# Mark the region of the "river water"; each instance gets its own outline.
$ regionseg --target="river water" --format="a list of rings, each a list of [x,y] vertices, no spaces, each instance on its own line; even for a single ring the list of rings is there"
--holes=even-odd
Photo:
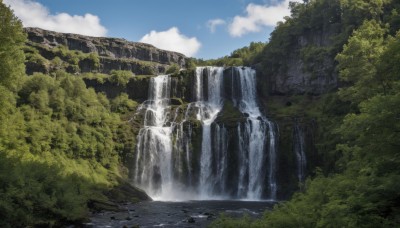
[[[120,212],[107,212],[94,214],[91,219],[91,222],[86,224],[86,227],[106,228],[111,227],[205,227],[218,217],[222,213],[232,217],[240,217],[247,214],[252,217],[257,218],[261,217],[265,210],[270,210],[275,203],[270,201],[194,201],[174,202],[153,201],[149,202],[143,202],[135,204],[128,204],[121,206],[125,209]]]

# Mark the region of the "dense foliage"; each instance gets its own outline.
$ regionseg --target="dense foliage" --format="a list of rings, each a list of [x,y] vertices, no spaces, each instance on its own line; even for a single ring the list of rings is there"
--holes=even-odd
[[[23,49],[30,49],[24,46],[26,36],[22,30],[21,22],[13,15],[12,11],[0,1],[0,160],[0,227],[52,226],[68,222],[80,221],[88,217],[88,202],[92,199],[97,200],[107,200],[104,192],[117,185],[123,175],[120,166],[120,157],[128,156],[133,150],[132,140],[133,134],[122,119],[124,113],[131,111],[136,107],[136,103],[123,94],[110,102],[104,94],[97,93],[92,89],[87,89],[82,78],[69,74],[54,67],[51,76],[39,73],[26,77],[24,63],[25,59]],[[58,50],[63,60],[55,58],[51,64],[55,66],[66,61],[75,66],[81,60],[89,58],[96,64],[96,58],[90,55],[80,56],[80,53],[71,52],[60,46]],[[109,79],[123,85],[131,76],[122,71],[114,71]],[[27,58],[38,57],[38,53],[31,48]]]
[[[25,70],[24,60],[25,58],[23,53],[22,48],[26,39],[26,35],[22,32],[22,24],[9,8],[7,7],[0,1],[0,67],[0,85],[15,89],[17,83],[19,78],[24,74]]]
[[[125,155],[132,152],[133,147],[128,140],[120,141],[121,139],[134,138],[117,113],[122,113],[127,110],[131,111],[136,104],[125,96],[118,97],[111,104],[103,94],[96,94],[93,89],[87,89],[82,79],[59,71],[55,78],[41,74],[36,74],[30,77],[24,76],[21,88],[18,92],[18,96],[1,86],[1,106],[0,149],[2,168],[0,180],[3,184],[0,193],[0,213],[4,219],[1,222],[24,225],[45,223],[50,224],[56,221],[65,220],[75,220],[84,218],[88,200],[94,197],[101,197],[101,191],[117,184],[116,180],[120,175],[118,154]]]
[[[36,70],[35,72],[40,72],[48,74],[53,73],[60,70],[64,70],[69,73],[78,74],[83,70],[86,72],[98,72],[100,65],[100,60],[99,56],[95,53],[84,53],[80,51],[76,50],[69,50],[65,45],[59,45],[55,47],[50,48],[50,47],[40,45],[34,42],[28,41],[26,46],[23,48],[26,58],[26,63],[30,65],[30,67]],[[80,68],[84,66],[84,69]],[[28,72],[30,74],[34,72],[29,72]]]
[[[179,74],[180,68],[177,64],[173,64],[167,69],[166,74]]]
[[[317,18],[328,16],[330,11],[339,16],[330,22],[337,22],[340,29],[337,42],[327,53],[336,60],[342,86],[339,91],[327,96],[320,112],[321,117],[318,121],[325,132],[319,139],[319,154],[336,160],[323,162],[334,164],[317,172],[315,176],[307,181],[305,191],[294,195],[290,201],[276,205],[273,211],[265,212],[263,219],[253,220],[248,218],[240,219],[233,219],[223,216],[212,225],[218,227],[398,227],[400,223],[400,195],[398,191],[400,187],[400,161],[399,157],[400,145],[399,141],[400,133],[400,58],[399,3],[389,0],[359,1],[335,1],[315,0],[305,4],[292,4],[292,16],[278,26],[264,52],[266,64],[279,68],[284,61],[291,43],[292,33],[304,32],[305,27],[312,32],[318,31],[318,26],[326,26]],[[335,121],[328,122],[324,115],[332,116]],[[337,104],[342,105],[338,113]],[[323,6],[324,11],[320,10],[319,6]],[[339,43],[346,43],[342,48]],[[271,55],[278,57],[270,59]]]

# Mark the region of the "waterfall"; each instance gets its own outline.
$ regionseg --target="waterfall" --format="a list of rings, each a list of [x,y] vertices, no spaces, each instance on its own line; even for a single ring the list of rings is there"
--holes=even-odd
[[[169,119],[169,109],[168,105],[170,101],[170,78],[166,75],[155,77],[150,79],[149,99],[140,106],[138,111],[144,111],[144,126],[141,128],[137,137],[136,164],[136,170],[134,179],[137,184],[148,192],[152,196],[162,195],[166,194],[168,190],[170,190],[173,184],[171,163],[172,147],[171,135],[172,129],[171,127],[166,125]]]
[[[277,160],[276,162],[277,157],[276,146],[276,140],[275,127],[273,123],[269,121],[268,120],[269,131],[268,129],[269,139],[269,168],[268,181],[270,188],[270,190],[269,199],[274,200],[276,199],[277,188],[276,177],[276,168]]]
[[[213,145],[217,146],[214,148],[215,153],[214,160],[218,161],[216,165],[216,175],[214,183],[218,192],[216,192],[220,195],[222,195],[226,192],[227,172],[228,163],[227,154],[227,131],[225,127],[216,125],[216,129],[215,131],[216,133],[214,138],[215,140]]]
[[[150,79],[148,100],[139,106],[137,112],[143,119],[143,125],[138,134],[133,175],[133,182],[142,188],[154,199],[167,200],[206,199],[246,199],[250,200],[269,199],[275,200],[277,188],[276,181],[276,126],[264,116],[259,106],[256,91],[256,77],[255,70],[247,67],[237,67],[229,68],[233,74],[227,75],[228,70],[222,67],[197,67],[192,79],[192,102],[179,105],[171,105],[171,95],[176,88],[171,88],[178,83],[171,83],[171,76],[165,75],[154,77]],[[219,116],[224,115],[223,110],[227,101],[241,116],[228,126],[218,120]],[[225,86],[226,79],[231,79],[229,86]]]
[[[293,132],[293,149],[296,156],[297,162],[297,174],[299,182],[304,182],[305,178],[306,164],[306,158],[305,151],[304,146],[305,148],[304,141],[304,135],[302,130],[297,122],[296,123]]]
[[[257,103],[256,86],[256,77],[255,70],[245,67],[242,68],[238,67],[235,70],[238,78],[231,80],[239,85],[232,86],[232,98],[234,103],[247,117],[243,129],[238,128],[238,134],[241,138],[240,147],[240,157],[241,161],[239,176],[239,196],[243,196],[244,192],[247,192],[246,198],[251,199],[259,199],[263,196],[265,175],[263,171],[266,167],[265,161],[268,159],[268,170],[269,198],[273,200],[276,198],[276,158],[275,131],[272,122],[266,119],[261,112]],[[268,152],[268,156],[265,155],[266,148]],[[265,146],[269,145],[268,150]],[[248,174],[248,178],[244,177]]]
[[[196,118],[202,122],[203,129],[201,150],[200,169],[200,195],[205,198],[212,196],[213,188],[215,182],[215,178],[213,178],[212,169],[212,162],[213,152],[211,136],[212,125],[218,114],[221,110],[223,104],[221,95],[223,68],[221,67],[199,67],[196,69],[195,82],[195,92],[196,106],[198,107],[198,111]],[[218,132],[214,137],[219,137]],[[204,88],[208,89],[204,92]],[[220,142],[216,143],[220,145]],[[218,131],[219,127],[217,127]]]

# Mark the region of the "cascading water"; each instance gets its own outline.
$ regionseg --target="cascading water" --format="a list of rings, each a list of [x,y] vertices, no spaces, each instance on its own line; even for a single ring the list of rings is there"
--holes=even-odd
[[[168,75],[164,75],[156,77],[150,79],[149,100],[140,106],[138,111],[144,111],[144,127],[140,129],[137,139],[136,163],[135,166],[136,170],[134,180],[137,184],[147,191],[151,196],[163,196],[172,188],[173,184],[171,161],[172,149],[172,145],[171,136],[172,128],[166,125],[169,119],[169,113],[170,79]]]
[[[143,117],[144,124],[137,137],[137,148],[135,157],[134,182],[141,187],[153,198],[163,200],[214,199],[230,198],[256,200],[263,199],[276,199],[276,147],[275,126],[262,113],[257,103],[255,70],[245,67],[241,68],[237,67],[231,68],[231,89],[224,84],[227,70],[222,67],[198,67],[193,78],[193,95],[192,102],[178,107],[171,105],[171,77],[166,75],[152,78],[149,87],[149,99],[141,105],[138,111]],[[218,117],[223,115],[224,101],[231,102],[242,116],[234,124],[230,123],[230,128],[217,121]],[[231,97],[227,97],[225,90],[230,90]],[[198,140],[201,135],[201,143],[194,144]]]
[[[240,166],[239,181],[239,195],[243,196],[246,191],[245,197],[251,199],[261,199],[264,189],[265,172],[262,171],[266,168],[265,160],[268,159],[268,182],[270,190],[269,199],[276,199],[276,182],[275,178],[276,166],[276,161],[275,132],[272,123],[265,118],[261,112],[257,103],[256,88],[256,75],[254,69],[242,67],[244,68],[234,68],[239,79],[231,80],[238,85],[232,87],[232,98],[234,103],[247,117],[243,129],[238,128],[238,134],[242,140],[240,144],[242,161]],[[266,145],[269,145],[268,152],[268,157],[265,155]],[[265,139],[269,139],[268,143]]]
[[[305,148],[304,141],[304,135],[302,130],[299,125],[299,124],[296,123],[294,127],[293,134],[293,149],[296,156],[297,162],[297,174],[299,182],[304,182],[305,178],[306,162],[306,158],[305,151],[304,146]]]
[[[201,150],[200,167],[200,183],[199,188],[201,197],[208,198],[212,196],[213,188],[215,181],[212,172],[212,162],[213,152],[211,137],[211,126],[222,108],[223,103],[221,95],[223,68],[221,67],[199,67],[196,69],[195,82],[195,94],[196,104],[198,111],[196,118],[201,121],[203,130]],[[208,89],[204,92],[205,85]]]
[[[270,193],[269,198],[271,200],[275,200],[276,198],[277,191],[276,174],[276,162],[277,164],[276,158],[277,160],[276,153],[277,153],[276,142],[275,126],[273,122],[267,121],[269,129],[268,133],[269,135],[269,170],[268,177],[270,189]]]

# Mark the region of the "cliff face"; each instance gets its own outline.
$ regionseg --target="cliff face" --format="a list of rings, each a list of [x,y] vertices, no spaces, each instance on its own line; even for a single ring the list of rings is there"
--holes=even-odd
[[[338,76],[335,67],[334,57],[329,55],[330,54],[324,51],[332,45],[332,37],[337,34],[330,30],[326,30],[318,33],[306,33],[296,37],[296,41],[293,46],[292,52],[288,54],[285,64],[282,65],[278,71],[271,75],[271,92],[274,94],[322,94],[337,88],[337,80]],[[312,60],[316,60],[317,57],[319,61],[309,61]]]
[[[148,99],[150,79],[154,76],[147,76],[145,77],[134,77],[125,85],[119,85],[115,83],[107,81],[100,83],[95,79],[84,78],[86,86],[95,89],[96,92],[101,92],[105,94],[109,99],[113,99],[118,96],[122,93],[128,94],[129,98],[138,102],[142,102]],[[179,105],[182,103],[182,100],[187,101],[190,99],[190,91],[187,89],[189,81],[188,79],[190,76],[183,73],[179,75],[175,75],[171,77],[171,88],[170,95],[172,104]]]
[[[146,73],[139,67],[144,63],[148,63],[151,67],[154,73],[163,73],[168,65],[175,64],[185,67],[187,57],[182,54],[174,52],[159,49],[151,45],[137,42],[130,42],[124,39],[114,38],[92,37],[74,34],[61,33],[35,28],[24,28],[28,36],[28,46],[33,46],[39,50],[41,55],[50,60],[52,56],[47,52],[53,48],[61,45],[66,47],[70,50],[74,50],[86,53],[94,53],[98,55],[100,60],[100,64],[99,69],[100,73],[109,73],[110,70],[129,70],[136,74],[141,74]],[[84,62],[79,63],[82,72],[88,72],[92,69],[91,65]],[[33,67],[39,68],[34,64],[27,64],[27,73],[37,70]]]
[[[259,80],[261,84],[260,92],[265,96],[272,95],[299,95],[303,94],[318,95],[336,90],[338,86],[338,73],[336,69],[335,57],[341,50],[351,32],[351,27],[343,23],[343,17],[340,1],[322,1],[318,2],[313,2],[306,5],[300,4],[294,4],[291,8],[293,16],[284,22],[278,24],[272,33],[269,41],[263,51],[262,55],[263,61],[258,64]]]
[[[293,98],[282,96],[277,96],[260,100],[260,107],[270,120],[276,124],[278,141],[276,170],[278,189],[277,197],[280,199],[288,199],[299,187],[298,172],[295,148],[297,146],[294,135],[294,129],[298,126],[302,133],[304,142],[304,151],[307,161],[304,173],[305,176],[312,174],[313,170],[319,163],[319,159],[315,143],[318,125],[315,119],[301,113],[303,108],[309,110],[314,101],[312,100],[314,96],[310,96],[309,101],[305,101],[303,96]],[[226,171],[230,181],[228,185],[228,189],[234,189],[237,187],[238,169],[238,157],[241,149],[238,143],[242,137],[238,133],[238,127],[242,126],[246,121],[245,116],[232,104],[233,91],[239,90],[233,82],[233,72],[232,68],[227,68],[224,72],[223,93],[224,105],[213,126],[212,131],[214,132],[216,125],[223,126],[226,130],[226,139],[227,151],[229,151],[229,167]],[[127,93],[130,99],[135,100],[140,103],[148,99],[149,87],[151,76],[145,77],[133,77],[125,86],[110,82],[99,83],[96,79],[84,79],[87,86],[94,88],[96,92],[102,92],[112,99],[123,93]],[[178,108],[171,113],[178,114],[178,120],[184,115],[188,103],[196,100],[194,92],[195,76],[194,71],[182,71],[177,75],[172,75],[170,91],[171,103],[173,109]],[[189,118],[188,122],[192,123],[191,128],[193,132],[191,145],[193,149],[193,178],[198,178],[200,170],[199,166],[200,152],[201,154],[202,130],[201,123],[195,119]],[[137,130],[142,124],[143,119],[138,118],[133,125]],[[128,167],[134,167],[135,163],[130,159]],[[236,192],[228,192],[228,194],[236,195]],[[185,129],[189,126],[184,125]],[[206,87],[202,88],[207,91]]]

